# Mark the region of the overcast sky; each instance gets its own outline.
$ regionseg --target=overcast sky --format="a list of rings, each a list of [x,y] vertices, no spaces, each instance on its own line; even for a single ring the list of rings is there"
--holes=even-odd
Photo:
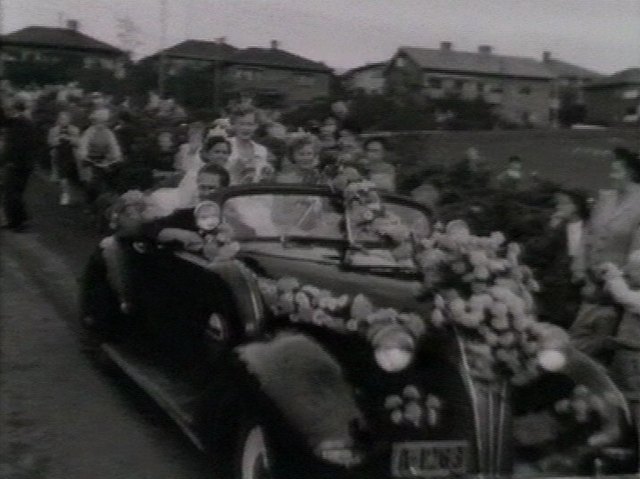
[[[627,68],[640,66],[640,0],[166,0],[168,16],[165,47],[188,38],[212,40],[225,35],[229,44],[242,48],[249,46],[267,46],[272,38],[280,40],[281,48],[339,69],[351,68],[365,63],[388,59],[400,45],[437,48],[440,41],[451,41],[458,50],[476,51],[478,44],[491,44],[497,53],[540,58],[544,50],[550,50],[554,57],[608,74]],[[139,28],[141,45],[136,49],[137,57],[157,51],[162,46],[161,0],[0,0],[3,6],[2,31],[7,33],[29,25],[57,26],[69,18],[79,19],[82,32],[120,47],[116,18],[129,17]]]

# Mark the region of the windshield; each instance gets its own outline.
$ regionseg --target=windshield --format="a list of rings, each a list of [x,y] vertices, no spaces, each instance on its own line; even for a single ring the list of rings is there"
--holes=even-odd
[[[223,216],[225,221],[232,226],[238,239],[245,240],[264,238],[283,237],[307,238],[333,240],[346,240],[343,225],[343,215],[335,201],[328,197],[316,195],[284,194],[255,194],[233,197],[226,201],[223,207]]]
[[[236,238],[241,241],[285,239],[316,241],[339,241],[350,245],[346,260],[351,266],[395,268],[413,268],[412,245],[413,240],[428,237],[430,230],[429,220],[423,211],[414,206],[379,200],[380,210],[373,209],[375,218],[371,219],[361,207],[353,207],[345,214],[340,199],[321,195],[264,193],[231,197],[222,207],[224,220],[233,228]],[[397,233],[405,231],[404,236]]]

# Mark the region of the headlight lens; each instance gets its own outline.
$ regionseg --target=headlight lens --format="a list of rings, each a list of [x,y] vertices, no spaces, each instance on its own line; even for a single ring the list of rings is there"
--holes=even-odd
[[[413,355],[413,350],[408,350],[403,348],[393,347],[380,347],[375,350],[375,358],[378,365],[384,370],[388,372],[397,372],[403,370],[412,362],[414,354]]]

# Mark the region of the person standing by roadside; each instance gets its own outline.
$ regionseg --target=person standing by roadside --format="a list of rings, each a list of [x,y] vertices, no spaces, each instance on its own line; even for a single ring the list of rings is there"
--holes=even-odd
[[[77,155],[81,165],[81,178],[86,183],[88,200],[92,205],[100,194],[106,192],[113,179],[115,165],[123,161],[120,147],[113,131],[108,127],[109,113],[108,109],[98,109],[92,115],[92,125],[83,134],[80,138]]]
[[[496,181],[499,187],[510,189],[517,189],[522,188],[524,181],[524,177],[522,160],[518,155],[514,155],[509,158],[507,168],[497,176]]]
[[[590,215],[587,194],[579,190],[561,189],[554,193],[555,210],[551,217],[545,234],[523,244],[524,259],[526,264],[533,268],[536,278],[541,285],[541,290],[537,295],[538,315],[542,320],[568,328],[575,319],[582,300],[581,293],[582,279],[575,274],[576,259],[581,256],[582,240],[585,225]]]
[[[70,123],[71,119],[70,114],[66,111],[60,111],[55,125],[49,130],[48,139],[52,163],[57,165],[58,170],[60,177],[60,186],[61,190],[60,205],[69,205],[71,201],[71,184],[78,181],[78,174],[75,162],[75,150],[79,143],[79,128]]]
[[[18,100],[13,104],[11,113],[6,114],[4,108],[0,109],[0,127],[6,128],[4,163],[6,170],[4,198],[4,210],[7,223],[3,227],[20,233],[25,230],[28,217],[23,197],[34,165],[37,143],[37,131],[34,123],[31,119],[28,104],[22,100]]]
[[[614,307],[601,304],[597,300],[597,289],[598,268],[604,263],[611,263],[619,268],[625,268],[632,254],[640,250],[640,157],[626,149],[616,149],[612,160],[610,177],[613,183],[614,189],[601,191],[592,212],[591,219],[584,233],[582,253],[576,260],[575,270],[578,277],[586,281],[584,300],[577,317],[570,330],[573,342],[576,347],[586,353],[606,360],[611,351],[606,348],[607,338],[615,333],[620,318]]]

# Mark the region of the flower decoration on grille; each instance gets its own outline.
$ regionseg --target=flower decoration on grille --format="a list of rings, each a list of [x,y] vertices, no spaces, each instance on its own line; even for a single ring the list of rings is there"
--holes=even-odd
[[[442,400],[433,394],[424,395],[415,385],[409,385],[405,387],[400,395],[390,395],[386,397],[384,405],[385,409],[390,412],[390,419],[393,424],[398,425],[411,425],[417,428],[425,426],[433,428],[439,425],[442,406]]]

